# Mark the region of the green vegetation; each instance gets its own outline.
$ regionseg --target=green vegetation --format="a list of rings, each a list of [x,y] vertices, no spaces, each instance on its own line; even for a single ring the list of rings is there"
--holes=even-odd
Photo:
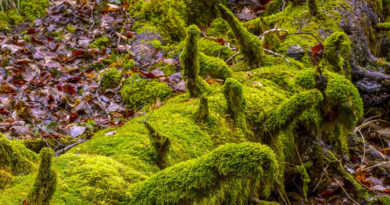
[[[198,44],[200,33],[200,29],[193,25],[187,28],[187,36],[185,42],[185,46],[180,56],[180,60],[183,65],[184,71],[184,77],[187,89],[191,97],[198,97],[202,95],[202,93],[207,92],[208,86],[206,82],[199,76],[200,68],[199,62],[200,60],[199,46]]]
[[[229,57],[231,57],[234,53],[229,47],[225,46],[220,43],[213,40],[207,39],[200,39],[199,42],[199,46],[200,52],[201,52],[209,56],[217,57],[222,59],[226,61]]]
[[[131,200],[131,204],[176,204],[180,203],[211,204],[222,204],[226,203],[237,204],[243,204],[247,203],[250,195],[256,190],[261,189],[263,184],[272,184],[274,181],[275,172],[278,168],[275,156],[272,150],[266,146],[254,143],[244,143],[240,144],[227,144],[216,149],[212,152],[200,158],[177,164],[152,176],[145,181],[135,185],[132,189]]]
[[[57,183],[57,176],[56,172],[52,169],[52,164],[54,153],[51,148],[43,148],[40,153],[40,158],[41,158],[39,167],[38,174],[35,180],[35,183],[28,196],[27,203],[30,205],[44,205],[49,204],[52,197],[55,192]]]
[[[378,28],[378,29],[390,31],[390,22],[382,22],[384,23],[380,23],[375,26]]]
[[[106,37],[100,37],[96,39],[89,45],[89,48],[93,48],[104,49],[110,45],[111,41]]]
[[[219,58],[208,56],[202,53],[200,53],[199,63],[200,67],[200,72],[198,73],[202,76],[210,76],[214,78],[217,78],[225,80],[228,78],[232,77],[232,72],[228,66],[225,62],[225,61]]]
[[[34,20],[39,17],[43,17],[47,14],[46,9],[49,5],[49,0],[22,0],[18,1],[10,0],[0,2],[1,6],[0,13],[0,29],[3,29],[9,25],[16,25],[22,23],[24,19]]]
[[[150,104],[154,102],[159,98],[160,100],[164,100],[169,97],[172,93],[171,89],[166,83],[160,82],[157,80],[146,80],[141,78],[137,75],[133,75],[124,82],[121,91],[122,100],[131,108],[138,108],[147,104]]]
[[[231,116],[234,120],[235,125],[245,131],[247,130],[246,118],[245,117],[246,101],[243,95],[242,85],[236,80],[232,78],[230,78],[226,80],[223,90],[227,103],[227,111]]]
[[[122,73],[120,72],[115,68],[110,68],[112,69],[109,69],[105,72],[104,72],[100,82],[100,86],[104,89],[110,89],[115,88],[120,84],[122,77]]]
[[[260,67],[263,63],[264,59],[264,52],[261,41],[254,35],[248,32],[242,25],[230,10],[221,4],[218,7],[222,17],[228,22],[234,34],[240,45],[240,51],[248,65],[251,69]]]
[[[308,0],[308,5],[309,11],[312,16],[317,16],[319,14],[318,7],[316,0]]]
[[[347,68],[345,68],[349,66],[343,64],[347,63],[346,59],[348,59],[351,54],[351,42],[347,35],[343,32],[336,32],[332,34],[332,35],[328,37],[324,43],[324,51],[325,57],[330,64],[334,69],[334,71],[339,72],[343,73],[341,74],[349,75],[351,71]]]

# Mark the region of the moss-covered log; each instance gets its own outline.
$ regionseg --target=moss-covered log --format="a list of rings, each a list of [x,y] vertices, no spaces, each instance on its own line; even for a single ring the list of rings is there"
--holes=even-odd
[[[202,95],[202,93],[206,92],[208,85],[199,75],[200,68],[199,67],[199,60],[200,56],[198,43],[200,34],[200,31],[198,27],[192,24],[187,30],[187,36],[185,42],[185,47],[180,56],[180,60],[183,65],[184,69],[184,77],[187,89],[191,97],[198,97]]]
[[[227,21],[240,45],[240,51],[246,61],[251,69],[261,67],[264,61],[264,50],[261,41],[254,35],[247,31],[239,21],[230,10],[220,3],[218,7],[222,17]]]
[[[131,199],[131,204],[236,204],[247,204],[252,194],[256,196],[257,194],[256,190],[260,190],[265,184],[273,184],[275,175],[278,169],[275,155],[269,147],[255,143],[243,143],[241,144],[227,144],[216,149],[212,152],[200,158],[180,163],[166,169],[152,176],[148,179],[135,185],[132,190]]]
[[[50,148],[43,148],[40,153],[40,157],[41,159],[37,177],[36,176],[35,182],[28,196],[27,204],[32,205],[49,205],[52,197],[56,189],[57,183],[57,176],[56,172],[52,168],[54,153]]]

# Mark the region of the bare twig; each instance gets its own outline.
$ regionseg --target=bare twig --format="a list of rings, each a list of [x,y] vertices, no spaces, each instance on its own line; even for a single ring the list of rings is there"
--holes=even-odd
[[[67,146],[63,149],[56,152],[55,151],[55,156],[57,157],[63,154],[70,149],[88,140],[84,139],[79,139],[79,141],[70,145]]]
[[[335,182],[336,182],[346,195],[353,203],[358,205],[359,203],[354,200],[348,193],[343,186],[339,183],[337,179],[333,178]],[[329,172],[328,174],[327,170],[324,170],[324,171],[330,178]]]
[[[288,30],[281,29],[275,28],[270,30],[264,32],[264,33],[259,36],[258,37],[258,38],[263,40],[264,36],[268,34],[268,33],[279,32],[286,32],[288,35]]]
[[[324,175],[325,171],[323,171],[321,174],[319,179],[313,190],[313,192],[315,192],[319,186],[321,182]],[[323,169],[326,170],[328,170],[326,169],[330,166],[328,165]]]
[[[367,170],[370,169],[377,167],[381,167],[386,165],[390,165],[390,161],[384,161],[386,162],[382,162],[372,166],[361,169],[361,171]]]
[[[239,52],[234,53],[231,57],[230,57],[226,60],[226,64],[227,63],[233,59],[235,58],[233,57],[237,57],[235,56],[239,55]]]
[[[272,55],[283,58],[286,62],[291,63],[287,58],[280,54],[267,49],[264,49],[264,51]]]

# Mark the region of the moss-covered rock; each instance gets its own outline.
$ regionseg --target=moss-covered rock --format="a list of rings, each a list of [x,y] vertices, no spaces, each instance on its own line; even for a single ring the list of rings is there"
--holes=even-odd
[[[294,80],[295,85],[299,86],[305,89],[311,89],[315,88],[316,84],[316,78],[315,73],[311,70],[305,70],[298,72],[296,76],[295,81]]]
[[[208,90],[208,86],[206,82],[199,76],[200,68],[200,55],[198,41],[199,41],[200,31],[198,27],[192,24],[187,30],[187,36],[185,42],[185,46],[180,56],[180,60],[183,66],[184,70],[184,78],[186,86],[190,96],[195,97],[199,97]]]
[[[225,46],[220,43],[213,40],[207,39],[203,39],[199,40],[199,51],[209,56],[217,57],[222,59],[226,61],[227,59],[231,57],[234,53],[229,47]]]
[[[261,189],[263,184],[273,184],[275,174],[278,167],[275,156],[272,150],[266,146],[254,143],[243,143],[241,144],[229,144],[218,148],[209,154],[197,159],[177,164],[152,176],[145,181],[135,185],[131,191],[131,204],[176,204],[180,203],[211,204],[247,204],[251,194],[256,194],[256,190]]]
[[[222,59],[205,55],[206,54],[201,53],[199,58],[200,70],[199,74],[202,76],[210,76],[214,78],[217,78],[225,80],[228,78],[232,77],[232,72],[226,63]]]
[[[115,88],[120,84],[122,77],[122,73],[117,70],[116,68],[113,68],[109,69],[105,72],[104,72],[100,82],[100,87],[104,89],[110,89]]]
[[[54,152],[49,148],[43,148],[40,153],[40,160],[41,158],[38,174],[35,180],[35,183],[30,191],[29,196],[28,194],[27,204],[32,205],[49,205],[51,199],[55,192],[57,184],[57,175],[52,166],[53,162]]]
[[[138,108],[145,105],[154,103],[159,97],[160,100],[164,100],[172,94],[172,90],[167,84],[154,79],[150,80],[143,79],[136,75],[132,75],[130,78],[125,81],[122,87],[121,92],[122,100],[131,108]]]
[[[248,32],[230,10],[220,3],[218,7],[222,17],[228,22],[234,34],[240,45],[240,51],[246,61],[251,69],[260,67],[263,63],[264,59],[264,52],[261,41],[254,35]]]
[[[0,170],[0,190],[2,189],[8,184],[12,181],[13,177],[13,175],[8,172],[1,169]]]
[[[343,65],[348,62],[345,60],[348,59],[351,54],[351,42],[348,36],[343,32],[335,32],[325,40],[324,45],[324,54],[326,59],[334,69],[337,72],[339,72],[346,75],[349,75],[351,71],[348,65]]]
[[[13,174],[21,174],[31,172],[34,168],[34,163],[37,159],[35,154],[31,151],[27,149],[24,145],[18,142],[9,141],[4,135],[0,133],[0,169],[4,170]]]

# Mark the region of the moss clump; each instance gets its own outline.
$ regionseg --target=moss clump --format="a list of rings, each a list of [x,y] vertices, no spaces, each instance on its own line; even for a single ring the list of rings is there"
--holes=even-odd
[[[304,70],[297,73],[294,83],[296,83],[294,84],[308,90],[311,89],[315,88],[316,84],[316,77],[314,72],[310,70]]]
[[[267,27],[262,18],[263,17],[259,17],[252,20],[248,21],[243,24],[246,29],[251,33],[257,36],[263,34],[261,33],[265,32]]]
[[[349,74],[351,72],[347,69],[344,69],[345,65],[344,67],[345,59],[348,58],[351,54],[351,42],[347,35],[343,32],[335,32],[325,40],[324,45],[324,51],[325,57],[329,63],[333,66],[335,71],[337,72],[341,72],[345,74]]]
[[[240,144],[228,144],[220,147],[208,154],[197,159],[187,161],[175,165],[155,174],[145,181],[137,184],[131,189],[131,204],[185,204],[189,203],[206,204],[222,204],[226,203],[237,204],[245,204],[249,201],[251,194],[257,195],[257,191],[264,185],[273,183],[275,174],[278,167],[275,155],[269,147],[255,143],[244,143]]]
[[[123,63],[123,67],[125,71],[129,71],[133,69],[135,66],[135,61],[131,59],[125,59]]]
[[[229,47],[221,45],[222,44],[213,40],[207,39],[201,39],[199,42],[199,47],[200,51],[209,56],[217,57],[222,59],[226,61],[229,57],[231,57],[234,53]]]
[[[56,189],[57,183],[57,176],[56,172],[52,169],[52,161],[54,156],[54,152],[49,148],[43,148],[40,153],[41,162],[39,167],[38,174],[35,180],[33,187],[30,191],[27,201],[29,205],[43,205],[50,204],[50,201]]]
[[[206,82],[199,76],[200,68],[199,64],[200,56],[198,43],[200,34],[200,31],[198,27],[194,25],[190,25],[187,30],[187,36],[185,42],[185,46],[180,56],[180,60],[183,66],[184,70],[184,78],[187,89],[191,97],[198,97],[202,95],[202,93],[207,92],[208,86]]]
[[[2,189],[8,184],[12,181],[13,177],[13,175],[8,172],[1,169],[0,170],[0,190]]]
[[[100,87],[104,89],[111,89],[115,88],[120,84],[122,77],[122,73],[117,70],[116,68],[111,68],[113,69],[110,69],[105,72],[104,73],[100,82]]]
[[[122,100],[131,108],[139,108],[140,106],[155,102],[159,97],[162,101],[169,97],[172,93],[171,88],[165,83],[160,82],[154,79],[152,80],[146,80],[141,78],[134,74],[133,76],[126,80],[123,85],[121,91]]]
[[[240,51],[250,68],[255,68],[259,67],[263,64],[264,52],[261,41],[254,35],[248,32],[230,10],[221,4],[218,7],[222,17],[228,22],[234,34],[240,45]]]
[[[199,103],[199,107],[197,112],[197,116],[196,117],[198,122],[207,122],[208,118],[209,120],[210,114],[208,102],[208,98],[206,96],[202,96]]]
[[[229,25],[223,18],[219,17],[218,17],[211,22],[210,27],[206,28],[206,32],[205,30],[207,36],[214,36],[220,38],[224,38],[228,32],[229,30]]]
[[[106,37],[100,37],[96,39],[89,45],[89,48],[93,48],[104,49],[110,45],[111,41]]]
[[[22,0],[20,3],[20,8],[22,15],[29,19],[35,19],[39,17],[43,17],[47,14],[46,9],[47,8],[49,7],[49,1],[47,0]]]
[[[347,128],[349,130],[353,128],[358,118],[360,118],[363,114],[363,102],[357,89],[352,83],[343,76],[329,72],[325,74],[328,79],[328,84],[325,90],[325,94],[328,104],[328,108],[333,109],[335,108],[336,110],[343,119],[341,121]]]
[[[290,99],[284,102],[278,106],[276,110],[272,111],[268,114],[267,121],[265,122],[266,130],[270,132],[273,132],[278,130],[290,123],[293,122],[295,117],[299,115],[304,111],[310,108],[319,104],[323,99],[321,92],[317,90],[309,90],[311,91],[306,91],[295,95]]]
[[[227,112],[231,115],[234,120],[234,124],[239,128],[240,128],[244,131],[248,130],[247,129],[246,119],[245,115],[246,105],[246,101],[243,95],[242,85],[236,80],[232,78],[228,78],[225,82],[225,84],[223,88],[224,95],[227,102]]]
[[[232,72],[225,62],[222,59],[205,55],[206,54],[201,53],[199,58],[200,70],[199,74],[202,76],[210,76],[214,78],[217,78],[225,80],[228,78],[232,77]]]
[[[76,30],[72,25],[68,24],[66,28],[68,32],[72,33]]]
[[[14,10],[9,10],[4,12],[0,11],[0,29],[4,29],[6,27],[10,25],[16,25],[21,23],[22,21],[23,23],[23,18]]]
[[[211,19],[216,18],[217,13],[216,5],[220,3],[224,3],[227,1],[225,0],[185,0],[186,6],[186,20],[187,24],[190,24],[205,25],[209,23]]]
[[[136,5],[131,5],[136,9],[132,12],[133,17],[139,17],[134,27],[138,27],[137,32],[140,33],[144,32],[147,30],[154,32],[160,33],[164,41],[171,43],[182,40],[185,36],[185,14],[184,16],[185,5],[183,1],[169,0],[151,0],[149,1],[137,1]]]
[[[157,158],[155,159],[157,166],[161,169],[162,169],[166,168],[168,164],[167,160],[170,143],[169,139],[162,135],[147,122],[144,122],[145,127],[147,128],[149,133],[150,143],[151,144],[153,148],[152,152],[156,153],[154,158]]]
[[[309,11],[312,16],[317,16],[319,12],[318,10],[318,6],[316,0],[309,0],[307,1],[308,5]]]
[[[380,23],[376,25],[376,28],[383,30],[390,31],[390,22],[382,22],[384,23]]]
[[[34,162],[37,160],[35,154],[29,150],[21,144],[17,142],[12,142],[7,139],[4,135],[0,133],[0,169],[4,170],[13,174],[17,174],[28,173],[34,169]]]

